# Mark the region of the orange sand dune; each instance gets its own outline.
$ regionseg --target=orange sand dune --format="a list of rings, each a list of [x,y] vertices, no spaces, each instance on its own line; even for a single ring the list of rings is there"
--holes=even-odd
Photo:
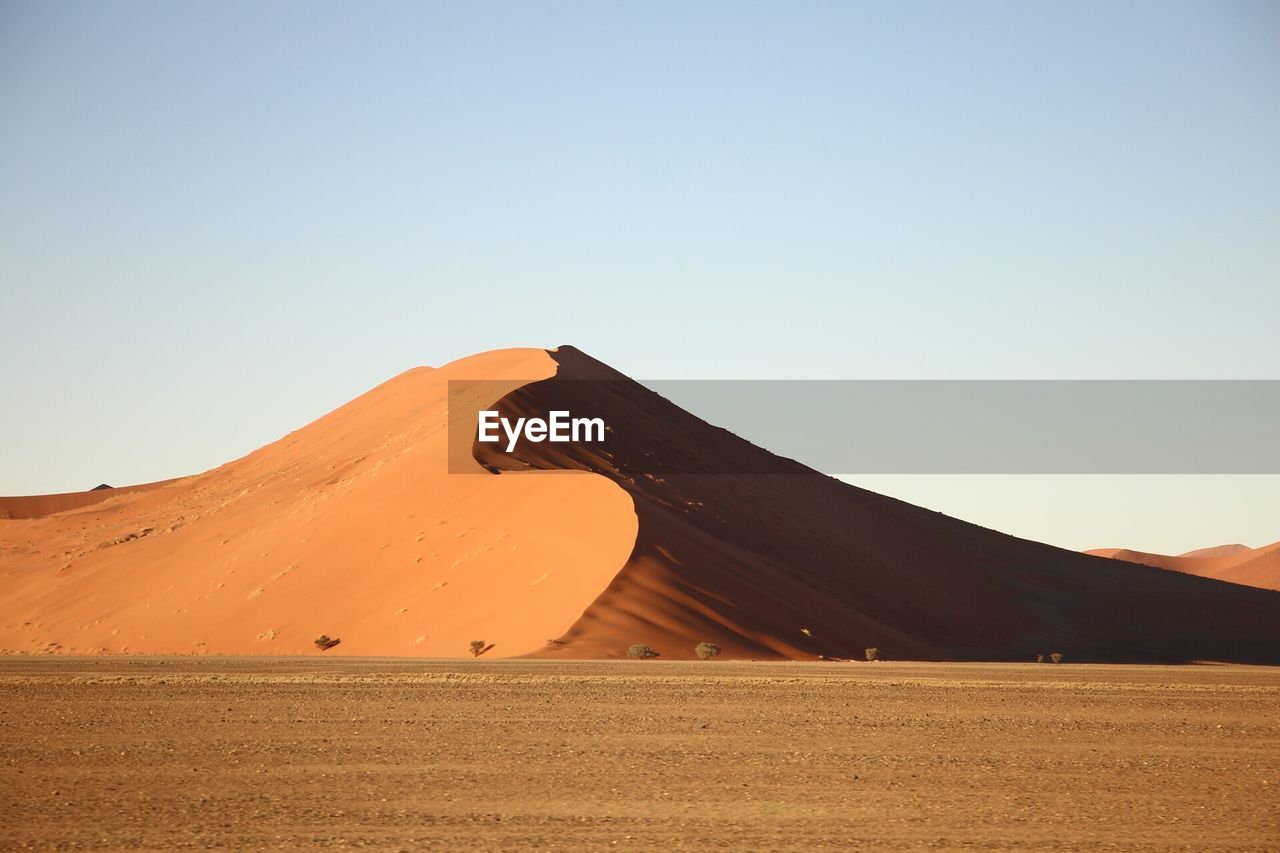
[[[19,651],[281,654],[318,653],[312,641],[323,633],[343,640],[330,654],[455,656],[465,654],[472,638],[495,644],[491,655],[529,652],[564,632],[615,576],[635,542],[636,518],[629,496],[603,478],[572,472],[526,476],[447,476],[445,414],[447,379],[480,378],[509,380],[509,387],[553,374],[556,365],[542,350],[509,350],[479,356],[442,367],[412,369],[293,434],[217,470],[143,490],[45,517],[0,522],[0,648]]]
[[[79,492],[30,496],[0,497],[0,519],[18,519],[37,518],[100,503],[137,492],[160,487],[176,481],[168,480],[160,482],[117,488],[99,486],[87,491]]]
[[[633,642],[646,642],[668,657],[690,657],[694,643],[713,640],[734,656],[857,657],[874,645],[886,656],[937,659],[1032,659],[1036,653],[1061,650],[1074,659],[1167,661],[1203,659],[1280,662],[1280,642],[1272,628],[1280,619],[1280,595],[1119,562],[1107,561],[1011,537],[851,486],[763,450],[703,421],[568,346],[552,354],[560,366],[555,378],[520,388],[499,403],[507,417],[559,409],[594,413],[614,427],[606,447],[539,444],[523,446],[514,459],[485,445],[474,445],[477,458],[498,469],[586,469],[611,478],[633,497],[640,524],[635,548],[624,569],[556,646],[535,653],[540,656],[612,656]],[[667,470],[751,473],[654,475],[655,459]]]
[[[1222,557],[1246,553],[1254,550],[1243,544],[1225,544],[1217,546],[1192,550],[1179,555],[1180,557],[1195,558]]]
[[[1255,550],[1243,545],[1224,545],[1192,551],[1179,556],[1172,556],[1125,549],[1094,549],[1085,553],[1243,585],[1280,591],[1280,541]]]
[[[994,532],[841,483],[711,426],[569,346],[555,351],[507,350],[407,372],[285,438],[213,471],[39,517],[0,520],[0,648],[13,651],[275,654],[321,653],[311,643],[320,633],[343,639],[329,654],[457,656],[473,638],[495,644],[491,656],[619,657],[631,643],[648,643],[668,658],[689,658],[696,642],[715,641],[728,657],[788,658],[859,657],[872,645],[891,658],[1024,660],[1059,649],[1072,660],[1219,660],[1280,663],[1280,594],[1069,552]],[[457,379],[499,380],[469,387],[454,412],[494,406],[510,416],[562,409],[603,418],[613,429],[604,445],[525,444],[513,455],[447,441],[447,383]],[[449,452],[472,474],[448,473]],[[655,474],[655,463],[681,474]]]

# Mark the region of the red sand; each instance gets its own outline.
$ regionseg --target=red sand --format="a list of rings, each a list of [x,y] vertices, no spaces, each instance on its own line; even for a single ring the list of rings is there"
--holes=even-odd
[[[144,489],[110,491],[104,501],[38,517],[0,520],[0,648],[18,652],[320,654],[311,641],[323,633],[343,641],[326,655],[464,656],[471,639],[495,644],[491,656],[619,657],[633,643],[648,643],[666,658],[690,658],[698,641],[718,642],[725,657],[785,658],[860,657],[868,646],[895,658],[1021,660],[1057,650],[1076,660],[1280,662],[1280,594],[1070,552],[1001,534],[853,487],[771,454],[691,415],[570,347],[555,351],[507,350],[407,372],[283,439],[214,471]],[[565,408],[619,426],[604,446],[526,445],[513,457],[477,445],[475,457],[500,473],[448,474],[446,382],[461,377],[503,380],[474,403],[515,415]],[[751,474],[653,475],[654,458],[681,470],[745,471]],[[615,378],[610,384],[561,381],[584,378]]]

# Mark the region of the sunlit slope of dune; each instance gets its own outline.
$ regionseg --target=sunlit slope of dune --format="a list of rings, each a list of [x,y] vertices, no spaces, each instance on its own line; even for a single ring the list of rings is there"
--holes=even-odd
[[[624,568],[557,644],[534,653],[543,656],[616,656],[633,643],[646,643],[668,657],[691,658],[696,642],[716,642],[731,656],[861,657],[868,646],[896,658],[1025,660],[1060,650],[1070,659],[1154,661],[1221,660],[1280,662],[1280,595],[1114,560],[1099,559],[1002,534],[854,487],[777,456],[698,418],[569,346],[552,353],[560,366],[554,378],[522,387],[499,402],[506,417],[562,409],[600,415],[614,428],[604,446],[525,444],[513,457],[476,443],[472,451],[490,467],[520,471],[532,468],[589,470],[607,476],[632,495],[639,520],[637,543]]]
[[[279,654],[318,653],[312,641],[323,633],[343,641],[327,654],[465,656],[471,639],[493,644],[492,656],[526,653],[565,631],[614,577],[633,547],[637,522],[629,495],[604,478],[578,472],[503,476],[449,476],[446,467],[446,408],[448,379],[479,378],[502,381],[486,388],[509,388],[552,375],[557,365],[541,350],[505,350],[465,359],[442,368],[412,369],[273,444],[212,471],[143,490],[117,490],[111,498],[44,517],[0,521],[0,648],[17,651]]]

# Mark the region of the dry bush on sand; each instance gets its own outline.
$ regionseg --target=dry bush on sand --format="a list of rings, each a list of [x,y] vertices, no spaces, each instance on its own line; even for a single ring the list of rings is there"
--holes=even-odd
[[[695,652],[699,659],[706,660],[717,656],[721,650],[717,644],[708,642],[701,642],[695,648]]]

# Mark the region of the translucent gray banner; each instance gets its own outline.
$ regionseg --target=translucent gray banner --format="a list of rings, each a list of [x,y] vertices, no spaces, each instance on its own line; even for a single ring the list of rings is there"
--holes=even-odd
[[[733,438],[696,422],[699,418],[767,450],[832,475],[883,474],[1280,474],[1280,380],[965,380],[650,380],[637,384],[629,380],[552,379],[518,390],[510,400],[525,415],[552,409],[570,411],[573,417],[602,417],[609,428],[603,445],[626,449],[627,473],[785,473],[760,453],[735,451],[724,442]],[[486,394],[455,395],[451,382],[451,417],[459,430],[450,445],[464,445],[476,437],[476,401]],[[549,452],[521,442],[511,454]],[[576,449],[562,446],[556,452],[573,454]],[[485,447],[506,452],[506,443]]]

